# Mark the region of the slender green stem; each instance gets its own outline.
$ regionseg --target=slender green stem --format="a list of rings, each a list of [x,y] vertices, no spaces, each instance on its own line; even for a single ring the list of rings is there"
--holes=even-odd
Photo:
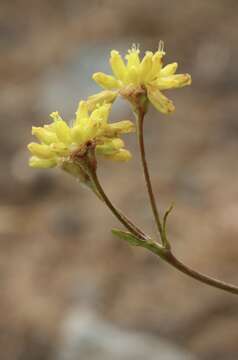
[[[163,241],[163,230],[161,222],[154,195],[151,181],[149,172],[145,153],[144,136],[143,127],[144,121],[144,117],[145,113],[144,113],[143,109],[138,109],[137,117],[137,121],[138,141],[140,150],[142,166],[143,168],[146,185],[152,210],[157,227],[158,230],[161,238],[162,243]]]
[[[177,259],[172,253],[172,252],[168,251],[166,256],[164,258],[168,263],[177,269],[181,272],[201,282],[211,286],[217,288],[224,290],[224,291],[238,295],[238,287],[237,287],[233,285],[216,279],[203,274],[192,269]]]
[[[163,219],[163,225],[161,222],[155,199],[147,163],[145,151],[143,130],[144,118],[145,113],[143,108],[138,107],[137,109],[138,139],[140,150],[142,166],[143,166],[144,175],[150,202],[155,220],[161,239],[162,245],[152,241],[142,241],[136,246],[142,246],[153,252],[167,262],[172,266],[177,269],[181,272],[201,282],[216,288],[224,290],[224,291],[238,295],[238,287],[233,285],[213,278],[196,271],[192,269],[184,264],[174,256],[170,249],[170,245],[167,239],[166,228],[166,221],[169,214],[173,207],[170,207],[167,211]]]
[[[233,285],[216,279],[208,276],[192,269],[177,259],[170,249],[166,248],[153,240],[149,240],[145,241],[142,239],[137,239],[137,242],[134,241],[134,243],[130,242],[130,239],[126,240],[131,244],[137,246],[143,247],[152,252],[157,256],[168,263],[173,267],[190,277],[200,282],[208,285],[215,288],[224,290],[224,291],[238,295],[238,287]]]
[[[96,172],[92,172],[90,175],[92,181],[95,187],[100,195],[102,199],[108,207],[121,223],[131,232],[138,237],[144,240],[146,240],[150,239],[148,235],[147,235],[140,229],[130,220],[119,210],[115,207],[105,193],[101,185],[97,176]]]

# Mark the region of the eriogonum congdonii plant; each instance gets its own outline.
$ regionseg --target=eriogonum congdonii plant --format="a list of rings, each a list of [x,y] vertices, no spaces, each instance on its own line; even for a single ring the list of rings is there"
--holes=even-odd
[[[128,52],[124,61],[117,50],[112,50],[110,60],[113,76],[98,72],[94,74],[93,78],[104,90],[90,97],[85,101],[80,102],[75,118],[71,125],[65,122],[56,111],[51,114],[53,122],[42,127],[32,127],[32,133],[38,139],[39,143],[30,143],[28,147],[32,155],[29,162],[31,167],[38,168],[46,168],[59,167],[79,179],[81,183],[86,184],[105,204],[125,227],[127,231],[112,229],[113,234],[133,245],[143,247],[151,251],[177,269],[195,279],[214,287],[219,288],[231,293],[238,294],[238,287],[212,278],[202,274],[188,267],[176,258],[171,249],[171,245],[168,239],[166,228],[167,219],[172,209],[171,205],[161,218],[156,202],[146,159],[143,124],[150,102],[160,113],[169,114],[175,110],[173,103],[162,92],[169,89],[180,88],[191,84],[191,76],[187,74],[175,74],[177,67],[177,63],[173,63],[163,66],[163,60],[165,52],[161,41],[158,49],[155,53],[148,51],[141,60],[139,48],[133,46]],[[116,208],[106,194],[97,176],[97,156],[116,161],[128,161],[131,157],[130,152],[124,148],[124,143],[120,137],[123,134],[133,132],[136,128],[143,172],[153,214],[158,231],[158,239],[153,239],[124,215],[121,211]],[[136,127],[130,120],[124,120],[114,123],[108,122],[110,110],[118,95],[120,95],[131,103],[136,120]]]

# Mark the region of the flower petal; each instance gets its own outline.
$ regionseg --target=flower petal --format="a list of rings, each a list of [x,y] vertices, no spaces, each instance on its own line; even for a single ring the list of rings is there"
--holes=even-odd
[[[160,76],[165,77],[163,76],[167,76],[174,75],[177,69],[178,65],[179,64],[175,62],[170,64],[169,64],[162,68],[160,72]]]
[[[180,88],[191,84],[191,76],[188,74],[180,74],[176,75],[173,75],[161,78],[155,81],[156,87],[157,85],[160,90],[164,90],[171,89]]]
[[[175,108],[172,101],[170,100],[159,91],[158,88],[151,86],[147,86],[147,94],[150,101],[157,110],[164,114],[167,114],[172,112],[176,109]]]
[[[89,140],[94,138],[95,137],[97,132],[97,128],[94,126],[93,128],[90,124],[89,118],[88,120],[88,124],[82,124],[74,126],[73,127],[71,130],[71,135],[73,140],[76,144],[81,145]]]
[[[52,145],[50,146],[53,151],[55,155],[63,157],[69,155],[70,152],[68,147],[63,143],[52,143],[54,144],[50,144]]]
[[[147,51],[140,65],[140,79],[142,83],[147,80],[149,76],[152,69],[152,63],[153,53],[149,51]]]
[[[50,116],[54,121],[54,123],[50,125],[52,130],[54,131],[57,136],[59,140],[65,144],[69,144],[71,143],[70,130],[67,124],[60,116],[58,112],[54,112],[50,114]]]
[[[128,70],[125,80],[125,84],[134,84],[138,85],[139,83],[139,71],[138,67],[134,66],[131,66]]]
[[[116,136],[120,134],[127,133],[135,132],[136,129],[134,123],[128,120],[123,120],[121,121],[109,124],[107,126],[105,129],[105,135],[108,136]]]
[[[88,106],[86,101],[80,101],[77,109],[76,114],[75,124],[78,125],[80,124],[80,119],[83,118],[87,118],[89,117],[88,112]]]
[[[62,121],[58,121],[53,124],[54,125],[54,129],[57,136],[59,140],[65,144],[70,144],[72,141],[70,134],[70,130],[66,122]]]
[[[138,67],[140,63],[139,55],[140,51],[138,47],[134,44],[133,44],[131,49],[128,50],[128,54],[125,57],[127,61],[127,69],[129,69],[133,66]]]
[[[119,151],[112,155],[106,156],[105,157],[105,158],[110,159],[116,161],[121,161],[125,162],[130,160],[132,158],[132,154],[128,150],[124,149],[120,149]]]
[[[97,106],[95,105],[102,105],[104,102],[113,104],[112,103],[114,102],[118,95],[118,92],[114,91],[107,90],[103,91],[91,96],[90,95],[87,101],[88,110],[91,111]]]
[[[150,73],[149,79],[152,80],[158,76],[159,76],[160,71],[162,67],[162,59],[165,53],[162,51],[158,51],[153,55],[152,62],[152,69]]]
[[[90,120],[91,121],[93,125],[101,126],[106,124],[108,119],[109,113],[111,109],[112,104],[105,103],[97,108],[91,113]]]
[[[111,52],[110,63],[112,70],[116,78],[123,81],[126,75],[126,70],[127,72],[126,66],[121,56],[118,51],[112,50]]]
[[[56,166],[57,164],[57,163],[56,159],[42,159],[35,156],[32,156],[29,161],[29,166],[33,168],[51,168]]]
[[[36,156],[40,158],[46,159],[50,159],[50,158],[54,157],[54,152],[49,145],[40,144],[32,142],[28,145],[28,149],[32,154],[32,155]]]
[[[118,150],[124,147],[124,143],[122,139],[118,138],[115,138],[115,139],[104,141],[104,144],[100,145],[100,144],[96,146],[96,153],[99,155],[105,155],[105,156],[109,155],[113,155],[118,152]]]
[[[114,78],[113,76],[107,75],[101,72],[97,72],[99,73],[94,73],[92,78],[98,85],[106,89],[110,90],[114,89],[118,89],[120,86],[120,85],[119,81]]]
[[[47,145],[51,145],[50,144],[58,141],[58,139],[55,133],[51,131],[49,131],[43,127],[32,127],[32,135],[36,136],[37,139],[41,142]]]

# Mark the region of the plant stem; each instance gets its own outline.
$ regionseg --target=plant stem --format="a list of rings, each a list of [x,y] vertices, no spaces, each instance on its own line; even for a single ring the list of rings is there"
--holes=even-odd
[[[157,242],[150,240],[145,241],[142,239],[138,239],[137,243],[132,245],[143,247],[152,252],[157,256],[168,263],[173,267],[190,277],[202,283],[204,283],[218,289],[221,289],[227,292],[232,293],[238,295],[238,287],[233,285],[216,279],[208,276],[192,269],[177,259],[170,249],[166,249],[165,247],[161,245]],[[131,242],[128,240],[129,244]]]
[[[161,223],[160,218],[155,199],[154,195],[151,181],[148,168],[145,152],[144,139],[144,134],[143,130],[144,118],[145,113],[144,113],[143,109],[139,108],[137,114],[137,121],[138,141],[140,150],[142,166],[143,168],[144,176],[148,193],[151,206],[154,217],[161,239],[161,240],[163,244],[163,229]]]
[[[177,269],[181,272],[201,282],[211,286],[217,288],[224,290],[224,291],[238,295],[238,287],[237,287],[233,285],[216,279],[203,274],[192,269],[184,264],[180,261],[173,255],[171,251],[168,251],[164,258],[164,260]]]
[[[141,241],[136,245],[146,248],[162,258],[164,260],[172,266],[181,272],[201,282],[216,288],[224,290],[224,291],[238,295],[238,287],[233,285],[213,278],[196,271],[192,269],[184,264],[174,256],[170,249],[170,245],[167,239],[166,230],[165,226],[167,217],[172,209],[172,207],[165,213],[164,220],[162,225],[156,203],[151,182],[150,176],[146,159],[144,140],[143,128],[145,111],[144,112],[143,108],[138,106],[136,114],[137,118],[138,139],[140,150],[141,158],[144,174],[146,184],[150,202],[156,224],[161,238],[162,246],[156,242],[150,241]]]
[[[141,239],[146,240],[150,239],[151,238],[147,235],[140,229],[130,220],[119,210],[115,207],[105,193],[101,185],[97,176],[96,172],[91,172],[90,174],[91,180],[100,195],[102,199],[108,207],[117,218],[128,230]]]

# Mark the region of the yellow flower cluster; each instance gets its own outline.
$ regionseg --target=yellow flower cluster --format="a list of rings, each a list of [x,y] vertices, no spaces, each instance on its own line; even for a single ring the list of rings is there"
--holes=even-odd
[[[113,76],[98,72],[93,75],[93,79],[103,88],[111,91],[116,90],[115,94],[117,95],[121,92],[125,92],[125,89],[140,88],[145,91],[147,97],[157,110],[165,114],[172,112],[175,108],[171,100],[168,99],[161,91],[163,90],[179,88],[191,84],[191,76],[188,74],[175,74],[178,65],[177,63],[173,63],[163,66],[163,58],[165,54],[163,47],[163,42],[160,42],[158,50],[154,54],[148,50],[141,61],[139,56],[140,51],[134,44],[125,57],[126,64],[117,50],[111,50],[110,64],[113,72]]]
[[[128,161],[131,157],[130,152],[124,148],[124,143],[120,137],[121,134],[136,131],[132,121],[126,120],[114,123],[108,123],[108,118],[112,104],[119,94],[129,99],[133,104],[136,96],[149,101],[162,113],[166,114],[174,111],[174,104],[161,91],[169,89],[179,88],[191,84],[191,78],[189,74],[175,74],[177,67],[177,63],[173,63],[163,67],[163,58],[165,54],[162,41],[154,54],[148,50],[142,60],[139,56],[140,52],[136,46],[132,46],[125,57],[125,62],[117,50],[111,50],[110,64],[113,72],[113,77],[100,72],[94,74],[93,78],[104,90],[97,94],[91,96],[85,101],[81,101],[71,127],[63,120],[57,111],[51,114],[52,124],[32,128],[32,134],[40,141],[31,143],[27,146],[32,155],[29,162],[30,166],[36,168],[49,168],[58,166],[78,177],[84,177],[85,173],[82,169],[82,165],[76,164],[77,156],[84,156],[84,160],[89,154],[89,144],[94,151],[94,155],[100,155],[105,158],[120,161]]]
[[[31,167],[38,168],[49,168],[62,165],[66,162],[70,160],[72,154],[76,151],[83,151],[85,146],[89,141],[95,144],[95,150],[96,154],[104,156],[105,158],[120,161],[128,161],[131,157],[130,152],[124,148],[124,143],[119,136],[124,133],[128,133],[135,130],[133,123],[128,120],[108,124],[108,118],[111,107],[111,104],[105,103],[101,105],[97,105],[93,111],[89,111],[90,105],[85,101],[80,101],[72,126],[69,126],[60,116],[58,112],[55,112],[50,115],[53,120],[52,124],[32,128],[32,134],[36,136],[40,143],[31,142],[28,147],[32,155],[29,163]]]

